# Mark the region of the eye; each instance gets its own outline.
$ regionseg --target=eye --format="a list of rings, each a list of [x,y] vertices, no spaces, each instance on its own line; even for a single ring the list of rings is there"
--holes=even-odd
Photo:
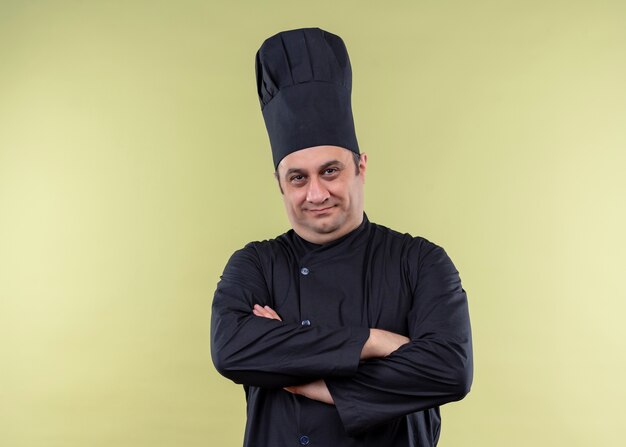
[[[294,175],[289,178],[289,181],[292,183],[297,183],[295,184],[302,183],[305,179],[305,177],[303,175],[297,174],[299,175]]]
[[[336,168],[327,168],[322,171],[323,175],[327,175],[328,176],[336,174],[338,171],[338,169]]]

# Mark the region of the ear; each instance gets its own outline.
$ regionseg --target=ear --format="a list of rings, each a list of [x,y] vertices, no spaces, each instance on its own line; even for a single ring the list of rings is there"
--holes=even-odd
[[[365,176],[367,163],[368,157],[366,153],[362,153],[361,155],[360,153],[360,158],[359,165],[360,173],[363,177],[363,180],[365,180]]]

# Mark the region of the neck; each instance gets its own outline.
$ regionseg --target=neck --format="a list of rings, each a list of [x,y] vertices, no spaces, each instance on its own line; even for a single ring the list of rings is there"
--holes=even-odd
[[[319,245],[327,244],[339,239],[358,228],[362,223],[364,219],[364,215],[362,211],[357,219],[356,217],[352,222],[348,223],[335,231],[327,233],[321,233],[309,230],[308,228],[299,228],[292,226],[297,235],[308,242]]]

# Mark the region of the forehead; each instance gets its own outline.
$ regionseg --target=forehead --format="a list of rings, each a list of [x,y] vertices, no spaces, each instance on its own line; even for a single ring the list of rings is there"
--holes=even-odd
[[[300,169],[304,170],[311,169],[315,169],[324,164],[332,160],[340,161],[344,163],[350,159],[352,152],[344,148],[336,146],[317,146],[306,148],[289,154],[282,159],[278,166],[281,170],[296,169]]]

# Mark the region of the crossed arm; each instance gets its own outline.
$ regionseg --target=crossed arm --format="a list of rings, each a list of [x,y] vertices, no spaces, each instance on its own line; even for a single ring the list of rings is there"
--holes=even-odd
[[[257,257],[253,251],[240,251],[231,258],[218,286],[213,303],[211,330],[211,353],[215,366],[221,374],[237,383],[264,388],[278,388],[319,401],[335,405],[348,434],[357,434],[372,426],[411,413],[428,409],[463,398],[469,391],[472,379],[472,347],[467,301],[456,269],[442,249],[432,245],[420,253],[420,268],[412,270],[413,304],[406,316],[409,337],[378,329],[362,327],[323,325],[304,326],[294,322],[283,322],[271,306],[273,302]]]
[[[387,356],[405,344],[409,343],[410,339],[405,336],[381,329],[371,328],[369,337],[363,346],[360,357],[361,360],[366,360],[374,358],[382,358]],[[305,384],[283,387],[286,391],[328,404],[334,404],[334,400],[323,379],[318,379]],[[258,317],[282,321],[279,315],[269,306],[262,306],[256,303],[253,308],[253,314]]]

